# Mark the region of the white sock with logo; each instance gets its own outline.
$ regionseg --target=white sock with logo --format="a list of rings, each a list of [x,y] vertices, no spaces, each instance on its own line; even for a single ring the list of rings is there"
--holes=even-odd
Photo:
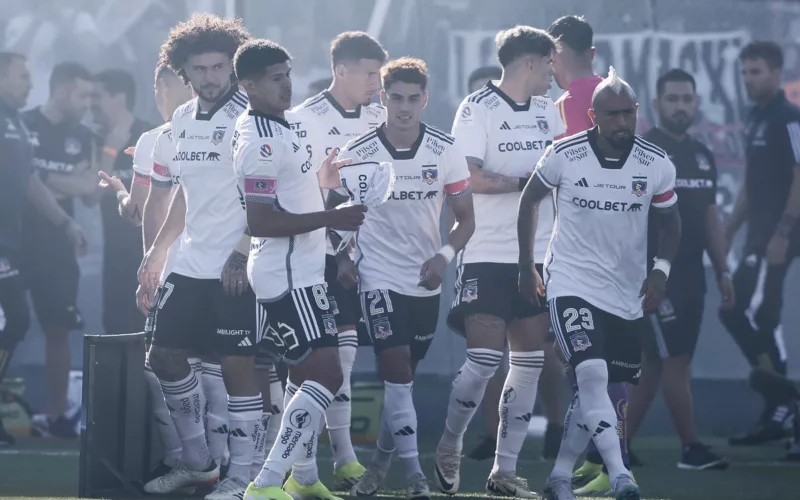
[[[238,397],[228,396],[228,410],[230,426],[229,438],[230,458],[230,465],[227,473],[227,477],[235,477],[246,483],[250,481],[252,464],[257,444],[260,423],[263,411],[263,403],[260,394],[254,396]]]
[[[163,463],[173,468],[179,464],[182,456],[182,446],[180,437],[166,405],[160,383],[150,367],[149,362],[145,360],[145,378],[151,395],[151,399],[153,407],[153,417],[165,451],[162,459]]]
[[[222,464],[224,454],[228,445],[228,437],[229,431],[228,398],[220,364],[202,362],[202,387],[206,399],[205,422],[209,450],[214,461],[218,464]]]
[[[581,411],[579,394],[576,393],[571,404],[566,413],[564,423],[564,433],[554,467],[550,477],[557,478],[571,478],[575,464],[580,456],[585,450],[591,438],[591,434],[583,421],[583,416]]]
[[[384,406],[381,410],[379,432],[376,444],[376,449],[373,455],[372,462],[382,469],[388,471],[391,464],[391,460],[396,448],[393,435],[388,420],[388,413]]]
[[[403,384],[395,384],[384,382],[385,389],[384,398],[384,410],[386,414],[386,420],[392,433],[398,457],[405,463],[406,478],[410,478],[414,475],[421,472],[418,449],[417,417],[412,397],[413,383]]]
[[[326,413],[326,420],[334,461],[334,468],[337,469],[357,459],[352,443],[350,431],[351,425],[351,373],[356,357],[358,346],[357,334],[354,329],[338,333],[340,362],[343,376],[343,382]]]
[[[205,471],[212,465],[213,461],[207,446],[203,415],[206,402],[204,395],[194,371],[190,371],[189,375],[182,380],[174,382],[160,381],[165,402],[168,408],[182,443],[182,464],[192,471]]]
[[[266,429],[266,450],[268,451],[273,445],[281,427],[281,415],[285,406],[284,399],[284,389],[275,369],[274,366],[270,371],[270,417]],[[287,390],[289,383],[287,380]],[[293,393],[296,392],[296,386]]]

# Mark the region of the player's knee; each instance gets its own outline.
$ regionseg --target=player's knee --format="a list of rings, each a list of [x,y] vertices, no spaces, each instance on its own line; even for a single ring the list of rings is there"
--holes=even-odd
[[[506,333],[507,323],[501,318],[493,315],[485,314],[469,314],[464,321],[467,344],[468,348],[477,348],[492,349],[496,351],[500,351],[504,350],[506,342]]]
[[[482,379],[488,379],[494,376],[497,371],[503,358],[503,351],[499,351],[490,349],[474,348],[467,349],[466,360],[462,370],[467,370]]]
[[[521,319],[512,322],[509,326],[507,331],[510,349],[514,351],[529,352],[534,351],[543,350],[549,331],[549,317],[546,313],[535,316]]]
[[[380,352],[378,357],[379,371],[380,378],[385,382],[396,384],[407,384],[413,381],[413,374],[410,350],[409,346],[399,346],[392,348],[386,349]]]
[[[150,348],[149,361],[151,369],[155,373],[159,380],[172,381],[178,381],[185,377],[188,370],[188,364],[187,357],[183,351],[156,346],[155,345]]]
[[[578,364],[575,368],[575,373],[578,389],[581,395],[588,395],[607,394],[607,390],[609,379],[608,367],[606,361],[602,359],[589,359]]]
[[[292,373],[298,373],[300,379],[317,382],[322,385],[332,393],[336,394],[342,386],[343,380],[343,375],[337,347],[325,347],[313,350],[308,358],[298,366],[292,368]]]

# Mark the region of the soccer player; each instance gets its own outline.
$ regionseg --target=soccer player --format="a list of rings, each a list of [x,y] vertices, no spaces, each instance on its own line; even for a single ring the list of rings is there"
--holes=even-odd
[[[281,422],[281,432],[273,444],[263,468],[244,495],[247,500],[269,499],[290,500],[291,495],[329,499],[336,499],[319,480],[315,461],[316,438],[326,411],[342,383],[342,372],[339,360],[337,329],[324,278],[325,254],[325,227],[355,231],[363,221],[366,208],[362,206],[326,211],[319,190],[341,188],[338,169],[344,162],[333,161],[335,150],[323,161],[318,171],[312,165],[302,139],[290,127],[284,116],[291,104],[292,93],[290,56],[282,46],[268,40],[253,40],[242,46],[235,56],[235,69],[253,107],[237,121],[234,137],[234,162],[249,228],[253,237],[248,268],[248,277],[258,299],[260,329],[266,333],[265,341],[290,365],[289,380],[299,387],[285,406]],[[290,467],[293,473],[281,490],[281,485]]]
[[[696,114],[698,103],[695,80],[690,74],[680,69],[671,69],[657,80],[655,106],[661,124],[651,129],[643,138],[666,150],[676,169],[676,192],[681,202],[682,237],[667,286],[666,297],[650,318],[652,326],[644,338],[644,356],[639,384],[632,389],[629,410],[629,435],[633,436],[641,423],[660,383],[665,399],[682,446],[682,453],[678,468],[697,470],[727,468],[727,463],[699,441],[694,425],[691,388],[691,361],[700,331],[706,287],[703,254],[706,249],[716,272],[724,309],[733,306],[734,292],[726,257],[726,243],[716,204],[716,167],[713,155],[704,145],[687,134]],[[649,253],[655,256],[659,234],[659,216],[653,213],[649,225]]]
[[[784,57],[781,48],[773,42],[755,41],[745,46],[739,55],[744,83],[749,97],[756,105],[748,117],[746,125],[746,175],[726,230],[729,243],[743,223],[747,221],[747,233],[741,261],[733,277],[736,294],[734,308],[720,311],[720,318],[739,346],[752,368],[759,368],[786,377],[786,354],[783,348],[781,321],[784,281],[788,268],[800,251],[800,226],[797,222],[800,215],[800,110],[788,100],[781,86]],[[795,413],[795,404],[770,393],[764,393],[765,405],[762,415],[755,427],[744,435],[730,438],[731,445],[755,445],[782,438]]]
[[[386,114],[384,107],[370,103],[380,89],[380,68],[386,61],[387,53],[376,39],[363,32],[344,32],[332,40],[330,51],[333,80],[331,87],[308,99],[287,114],[287,119],[297,132],[311,156],[312,164],[320,162],[335,148],[340,148],[348,141],[385,122]],[[355,289],[347,290],[337,281],[337,259],[333,251],[339,244],[339,237],[333,236],[335,245],[327,244],[326,279],[339,333],[340,357],[344,381],[326,413],[326,419],[334,460],[335,489],[349,490],[364,472],[364,467],[359,463],[353,448],[350,435],[351,411],[350,378],[358,347],[357,326],[361,316],[359,303]],[[343,252],[342,256],[349,259],[349,252]],[[286,390],[297,390],[294,386]]]
[[[69,332],[83,327],[83,321],[77,307],[77,300],[80,272],[77,260],[78,253],[72,241],[43,214],[36,211],[28,211],[23,231],[24,276],[29,288],[34,309],[46,339],[45,368],[51,400],[51,415],[45,432],[63,438],[77,438],[75,427],[79,414],[68,415],[67,393],[71,363],[68,340]],[[92,75],[85,67],[77,63],[68,62],[57,65],[53,70],[50,80],[50,95],[43,105],[26,112],[22,116],[36,143],[33,161],[43,180],[66,213],[74,214],[74,199],[91,195],[97,190],[96,163],[93,157],[94,137],[90,129],[80,122],[90,107],[93,88]]]
[[[563,133],[563,124],[551,99],[542,96],[549,89],[555,41],[545,31],[525,26],[499,32],[496,38],[497,54],[504,73],[498,85],[490,82],[482,89],[466,98],[459,107],[453,126],[453,134],[467,158],[475,204],[476,228],[474,237],[459,255],[455,299],[448,318],[449,327],[467,337],[467,358],[454,381],[449,400],[445,432],[437,447],[434,481],[442,492],[453,494],[458,491],[461,450],[465,431],[483,397],[486,386],[500,364],[507,339],[510,347],[510,369],[503,389],[495,461],[486,486],[489,492],[502,495],[532,497],[525,480],[516,476],[517,458],[526,435],[536,396],[538,381],[544,361],[543,346],[550,326],[546,308],[535,307],[522,299],[517,286],[516,216],[519,194],[537,161],[553,138]]]
[[[608,76],[596,89],[592,98],[591,118],[598,125],[588,131],[557,141],[540,161],[520,200],[518,227],[520,264],[520,293],[536,305],[543,290],[542,278],[532,264],[537,204],[557,188],[557,229],[551,241],[545,266],[545,276],[552,324],[564,356],[575,372],[578,390],[565,419],[565,433],[553,471],[545,488],[544,497],[553,500],[574,499],[571,482],[572,468],[591,437],[594,441],[609,471],[613,493],[618,500],[639,500],[639,491],[623,461],[616,430],[617,416],[607,392],[608,382],[627,382],[635,380],[640,369],[641,350],[639,336],[644,323],[643,310],[653,310],[664,296],[671,261],[676,257],[680,235],[680,221],[674,189],[675,170],[665,152],[635,134],[638,105],[631,87],[618,77],[612,67]],[[653,271],[648,275],[646,271],[648,215],[651,209],[663,214],[663,230]]]
[[[0,51],[0,117],[4,118],[3,134],[0,138],[0,147],[4,153],[0,157],[0,270],[0,311],[4,320],[0,329],[0,381],[3,378],[16,346],[23,338],[29,326],[30,320],[24,285],[20,271],[23,247],[22,229],[28,203],[56,228],[50,236],[61,237],[63,233],[69,242],[77,248],[86,248],[86,237],[82,230],[54,198],[53,194],[42,181],[33,161],[33,139],[19,113],[26,104],[32,87],[30,74],[25,57],[20,54]],[[5,431],[0,417],[0,445],[14,444],[14,437]]]
[[[206,498],[223,500],[241,496],[248,483],[263,406],[255,376],[254,359],[257,341],[255,297],[246,280],[247,254],[250,240],[237,191],[231,150],[234,122],[247,108],[247,98],[237,86],[231,62],[236,49],[250,37],[239,21],[223,19],[215,15],[199,14],[173,28],[161,49],[161,58],[192,87],[197,97],[177,108],[172,118],[170,135],[176,159],[168,165],[153,163],[150,197],[168,197],[172,192],[172,176],[180,174],[180,185],[172,199],[167,217],[141,265],[140,282],[148,290],[156,289],[171,245],[181,236],[178,258],[157,295],[152,344],[149,357],[150,366],[158,378],[182,442],[181,464],[166,475],[145,484],[148,493],[168,493],[182,487],[217,481],[219,468],[206,440],[203,413],[207,401],[196,372],[187,360],[191,353],[200,353],[204,360],[218,361],[228,399],[230,466],[226,476]]]
[[[391,198],[384,204],[370,211],[357,235],[355,262],[344,256],[338,258],[341,278],[350,286],[358,285],[364,317],[373,340],[378,363],[379,376],[384,382],[384,397],[377,448],[369,468],[353,490],[355,496],[372,496],[380,489],[386,475],[394,448],[405,465],[407,499],[430,498],[429,487],[419,463],[417,441],[417,418],[412,397],[414,372],[430,346],[437,326],[441,283],[447,266],[457,252],[462,250],[476,228],[466,158],[453,137],[420,121],[420,115],[427,103],[427,67],[422,60],[405,57],[389,62],[381,71],[383,86],[381,101],[387,110],[387,122],[349,142],[339,157],[352,159],[355,164],[363,162],[390,162],[394,167],[396,179]],[[439,223],[445,198],[455,216],[456,224],[449,233],[446,244],[442,247]],[[418,274],[409,273],[409,269],[420,269]]]

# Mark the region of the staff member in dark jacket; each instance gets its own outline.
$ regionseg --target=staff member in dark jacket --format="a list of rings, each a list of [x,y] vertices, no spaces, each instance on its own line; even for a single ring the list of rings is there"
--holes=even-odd
[[[743,223],[747,221],[747,236],[742,258],[734,276],[736,306],[732,310],[721,311],[720,318],[743,352],[752,367],[771,371],[780,376],[786,376],[786,354],[783,347],[781,324],[784,279],[790,264],[800,251],[800,233],[797,222],[800,215],[800,110],[788,101],[781,87],[783,56],[781,48],[773,42],[753,41],[740,51],[742,73],[748,95],[756,104],[746,122],[746,176],[726,231],[730,241]],[[794,412],[794,404],[765,391],[765,409],[757,425],[745,435],[731,438],[731,445],[753,445],[782,438]]]
[[[20,256],[22,249],[22,224],[27,205],[26,200],[30,201],[36,211],[45,217],[79,249],[86,249],[86,239],[84,233],[76,223],[59,205],[33,168],[33,148],[32,137],[17,111],[25,106],[32,86],[29,72],[24,56],[15,53],[1,52],[0,57],[0,127],[3,131],[0,142],[0,319],[0,381],[4,376],[15,347],[24,336],[29,326],[28,306],[24,296],[24,288],[20,274]],[[13,438],[5,432],[0,419],[0,444],[13,444]]]

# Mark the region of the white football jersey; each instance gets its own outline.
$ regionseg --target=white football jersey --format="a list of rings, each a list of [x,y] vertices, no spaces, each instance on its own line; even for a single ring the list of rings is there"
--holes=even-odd
[[[327,90],[308,99],[288,112],[286,118],[290,125],[304,143],[310,156],[310,160],[316,169],[333,148],[341,148],[349,141],[386,122],[386,110],[382,105],[371,103],[367,105],[360,105],[354,110],[345,110]],[[329,255],[334,254],[330,241],[326,241],[326,250]],[[323,190],[323,197],[327,199],[327,190]]]
[[[152,178],[153,187],[171,189],[170,199],[179,185],[179,175],[170,175],[170,168],[177,173],[177,168],[170,166],[175,156],[174,146],[172,142],[172,130],[169,122],[159,127],[160,131],[154,141],[150,156],[151,160],[150,165],[149,178]],[[170,246],[160,278],[162,284],[172,271],[178,259],[183,237],[183,232],[174,243]]]
[[[546,186],[556,189],[556,223],[545,264],[545,281],[548,299],[566,296],[577,296],[605,311],[625,319],[637,319],[643,314],[639,292],[646,275],[648,213],[651,207],[662,210],[673,209],[678,199],[674,189],[676,175],[675,168],[663,150],[637,135],[629,155],[618,160],[605,159],[596,145],[596,128],[561,140],[555,143],[537,165],[536,174]]]
[[[459,196],[468,189],[470,176],[465,157],[452,136],[425,124],[421,124],[420,136],[409,150],[396,150],[385,136],[385,126],[374,129],[346,144],[339,158],[351,158],[355,164],[367,161],[392,163],[395,173],[395,182],[392,195],[384,204],[367,212],[364,223],[358,230],[355,260],[358,265],[360,291],[387,289],[409,296],[429,296],[439,294],[441,290],[430,291],[418,286],[420,267],[442,247],[439,223],[444,196]]]
[[[234,164],[240,192],[246,202],[272,204],[278,210],[295,214],[302,214],[324,211],[324,206],[315,170],[311,163],[305,146],[286,120],[250,109],[237,120],[233,146]],[[325,229],[321,228],[305,234],[279,238],[253,237],[248,264],[248,279],[258,299],[267,302],[278,301],[292,290],[324,283],[325,255]]]
[[[247,96],[239,87],[235,87],[206,113],[201,113],[197,97],[177,108],[171,123],[171,134],[175,155],[170,165],[161,165],[166,171],[158,177],[158,181],[165,182],[175,176],[179,176],[186,202],[186,219],[179,258],[172,272],[197,279],[219,279],[224,265],[246,228],[246,221],[238,198],[236,177],[234,173],[231,144],[236,119],[243,113],[247,106]],[[153,183],[157,180],[154,169]]]
[[[516,103],[490,81],[485,87],[470,95],[461,103],[455,117],[452,132],[465,153],[468,162],[479,166],[484,170],[511,177],[523,178],[532,172],[537,162],[553,139],[566,131],[561,116],[554,104],[548,97],[534,96],[524,103]],[[462,263],[491,262],[498,263],[518,263],[518,253],[516,225],[520,192],[499,194],[473,194],[475,211],[476,231],[459,258]],[[537,241],[549,241],[554,213],[544,200],[540,206],[537,235]],[[542,262],[544,257],[542,253],[536,262]]]
[[[133,158],[133,169],[134,173],[133,180],[137,183],[146,185],[150,185],[150,179],[153,163],[153,151],[157,137],[165,128],[169,128],[169,123],[167,122],[142,134],[139,138],[135,146]]]

